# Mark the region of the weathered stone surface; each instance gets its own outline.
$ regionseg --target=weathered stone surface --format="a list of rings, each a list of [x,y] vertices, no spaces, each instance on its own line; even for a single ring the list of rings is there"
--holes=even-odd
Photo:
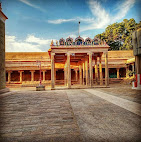
[[[4,89],[0,89],[0,94],[2,94],[8,92],[9,92],[9,88],[2,88]]]
[[[93,94],[81,90],[71,90],[71,92],[67,91],[68,96],[70,100],[71,105],[73,109],[74,114],[76,117],[80,130],[80,132],[82,136],[84,142],[115,142],[119,141],[124,142],[133,141],[137,141],[139,142],[141,140],[141,136],[140,134],[141,130],[140,126],[141,122],[141,117],[124,109],[105,100],[98,97]],[[95,92],[94,90],[93,88],[93,92]]]
[[[0,142],[22,141],[27,142],[35,141],[39,141],[66,142],[72,142],[81,141],[80,139],[80,135],[78,127],[72,111],[72,109],[67,96],[65,92],[63,91],[55,91],[41,92],[29,91],[25,91],[23,92],[15,92],[14,94],[6,96],[2,96],[0,100]]]
[[[141,137],[140,134],[141,130],[140,126],[141,122],[141,117],[122,108],[83,90],[79,89],[75,89],[71,90],[60,90],[39,92],[33,91],[16,91],[10,95],[0,96],[0,142],[38,142],[82,142],[80,141],[89,142],[103,142],[107,141],[112,142],[122,141],[120,142],[140,141]],[[93,89],[94,92],[98,92],[96,91]]]
[[[5,82],[6,84],[5,79],[6,81],[5,76],[5,24],[0,18],[0,89],[4,89],[5,87]]]

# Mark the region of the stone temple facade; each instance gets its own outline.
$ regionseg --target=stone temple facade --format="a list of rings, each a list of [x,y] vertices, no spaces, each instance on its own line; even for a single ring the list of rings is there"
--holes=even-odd
[[[72,88],[77,86],[80,87],[86,87],[107,86],[114,81],[119,81],[124,78],[128,78],[129,76],[128,72],[130,71],[134,72],[135,66],[134,61],[135,63],[135,59],[132,51],[108,51],[109,47],[104,40],[102,41],[96,38],[90,39],[89,37],[84,40],[83,38],[79,36],[75,40],[70,37],[66,39],[61,38],[60,40],[55,42],[51,41],[50,49],[46,52],[6,52],[6,82],[7,86],[17,85],[20,86],[35,86],[39,84],[40,74],[40,70],[39,66],[36,62],[41,62],[41,77],[43,85],[51,87],[52,90],[59,86],[67,88]]]

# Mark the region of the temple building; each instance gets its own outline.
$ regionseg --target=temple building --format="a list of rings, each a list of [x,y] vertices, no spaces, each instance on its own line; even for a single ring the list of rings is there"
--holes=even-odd
[[[41,73],[42,83],[46,86],[50,86],[52,90],[57,86],[63,86],[68,88],[72,88],[76,86],[85,87],[103,86],[108,87],[110,82],[115,81],[119,81],[123,79],[129,77],[129,71],[134,72],[135,66],[134,62],[135,62],[133,51],[108,51],[109,47],[105,41],[100,40],[97,38],[92,39],[88,37],[85,40],[80,36],[75,39],[69,37],[66,39],[61,38],[60,40],[55,43],[52,41],[48,52],[6,52],[6,82],[7,86],[13,85],[17,84],[21,86],[36,86],[39,82],[40,74],[40,70],[39,66],[36,62],[41,62]]]

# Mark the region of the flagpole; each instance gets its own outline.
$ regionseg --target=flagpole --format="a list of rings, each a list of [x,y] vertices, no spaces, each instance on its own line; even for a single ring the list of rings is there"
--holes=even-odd
[[[79,32],[80,28],[80,20],[78,23],[78,36],[80,36],[80,30]]]

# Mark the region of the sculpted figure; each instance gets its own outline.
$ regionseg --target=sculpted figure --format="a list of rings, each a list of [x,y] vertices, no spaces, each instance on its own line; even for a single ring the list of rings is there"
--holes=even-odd
[[[53,40],[51,41],[51,45],[54,45]]]

